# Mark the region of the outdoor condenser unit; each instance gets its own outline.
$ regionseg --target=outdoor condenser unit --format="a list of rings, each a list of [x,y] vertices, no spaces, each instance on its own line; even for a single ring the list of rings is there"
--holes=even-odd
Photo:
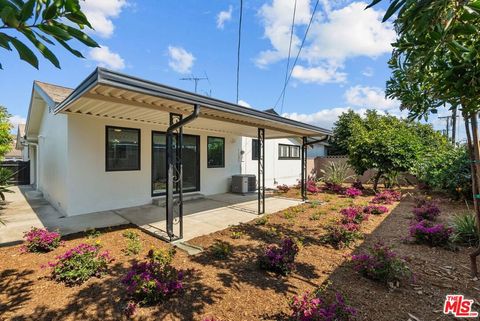
[[[237,193],[244,194],[250,192],[254,192],[256,189],[256,175],[243,174],[241,175],[233,175],[232,178],[231,189],[232,193]]]

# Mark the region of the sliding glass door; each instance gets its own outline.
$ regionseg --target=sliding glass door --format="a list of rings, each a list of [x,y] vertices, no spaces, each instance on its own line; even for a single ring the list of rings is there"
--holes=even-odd
[[[193,135],[187,135],[183,134],[183,146],[182,150],[183,156],[183,191],[186,192],[198,191],[200,188],[200,159],[199,154],[200,150],[199,141],[199,136]],[[167,177],[166,172],[166,135],[162,132],[152,132],[152,196],[164,195],[166,192]],[[174,137],[174,151],[176,147],[177,141],[176,137]],[[175,193],[178,193],[178,184],[175,184]]]

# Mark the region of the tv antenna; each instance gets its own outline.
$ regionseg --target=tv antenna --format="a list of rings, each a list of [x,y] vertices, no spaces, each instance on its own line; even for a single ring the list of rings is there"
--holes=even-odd
[[[189,77],[180,78],[180,80],[189,81],[193,81],[194,83],[195,94],[196,92],[197,94],[197,90],[199,81],[206,80],[210,83],[208,76],[207,76],[205,72],[205,77],[196,77],[193,75],[192,75]]]

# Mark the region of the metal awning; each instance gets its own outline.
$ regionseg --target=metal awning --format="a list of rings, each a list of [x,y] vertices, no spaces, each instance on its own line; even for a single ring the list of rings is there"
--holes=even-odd
[[[170,113],[180,114],[185,116],[193,113],[193,107],[196,103],[201,106],[200,115],[195,121],[185,126],[186,129],[241,135],[251,137],[257,137],[257,128],[265,128],[265,138],[298,137],[310,137],[318,139],[331,135],[331,131],[326,129],[289,119],[270,113],[249,108],[193,93],[101,68],[97,68],[94,72],[81,83],[66,99],[55,107],[54,113],[69,113],[132,121],[169,127]]]

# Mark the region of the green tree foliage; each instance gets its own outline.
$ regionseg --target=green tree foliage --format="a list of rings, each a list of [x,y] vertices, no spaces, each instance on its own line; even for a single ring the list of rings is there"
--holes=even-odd
[[[342,114],[334,124],[333,136],[329,143],[330,145],[328,150],[330,155],[348,155],[348,146],[347,141],[352,135],[352,126],[349,125],[361,119],[360,115],[356,113],[352,110],[348,110],[347,112]]]
[[[28,63],[38,69],[39,62],[37,56],[25,43],[29,43],[34,46],[40,54],[58,68],[60,68],[60,62],[50,48],[57,43],[77,57],[83,58],[82,54],[70,46],[71,40],[74,39],[90,47],[98,47],[98,44],[82,30],[86,27],[93,29],[80,7],[80,0],[0,0],[0,47],[11,52],[14,48],[18,53],[20,58]],[[24,36],[19,39],[19,35]],[[2,66],[0,62],[0,70]]]
[[[13,139],[11,134],[10,131],[12,126],[9,119],[11,115],[10,115],[5,107],[0,105],[0,159],[4,157],[6,153],[7,153],[11,150],[12,146]]]

